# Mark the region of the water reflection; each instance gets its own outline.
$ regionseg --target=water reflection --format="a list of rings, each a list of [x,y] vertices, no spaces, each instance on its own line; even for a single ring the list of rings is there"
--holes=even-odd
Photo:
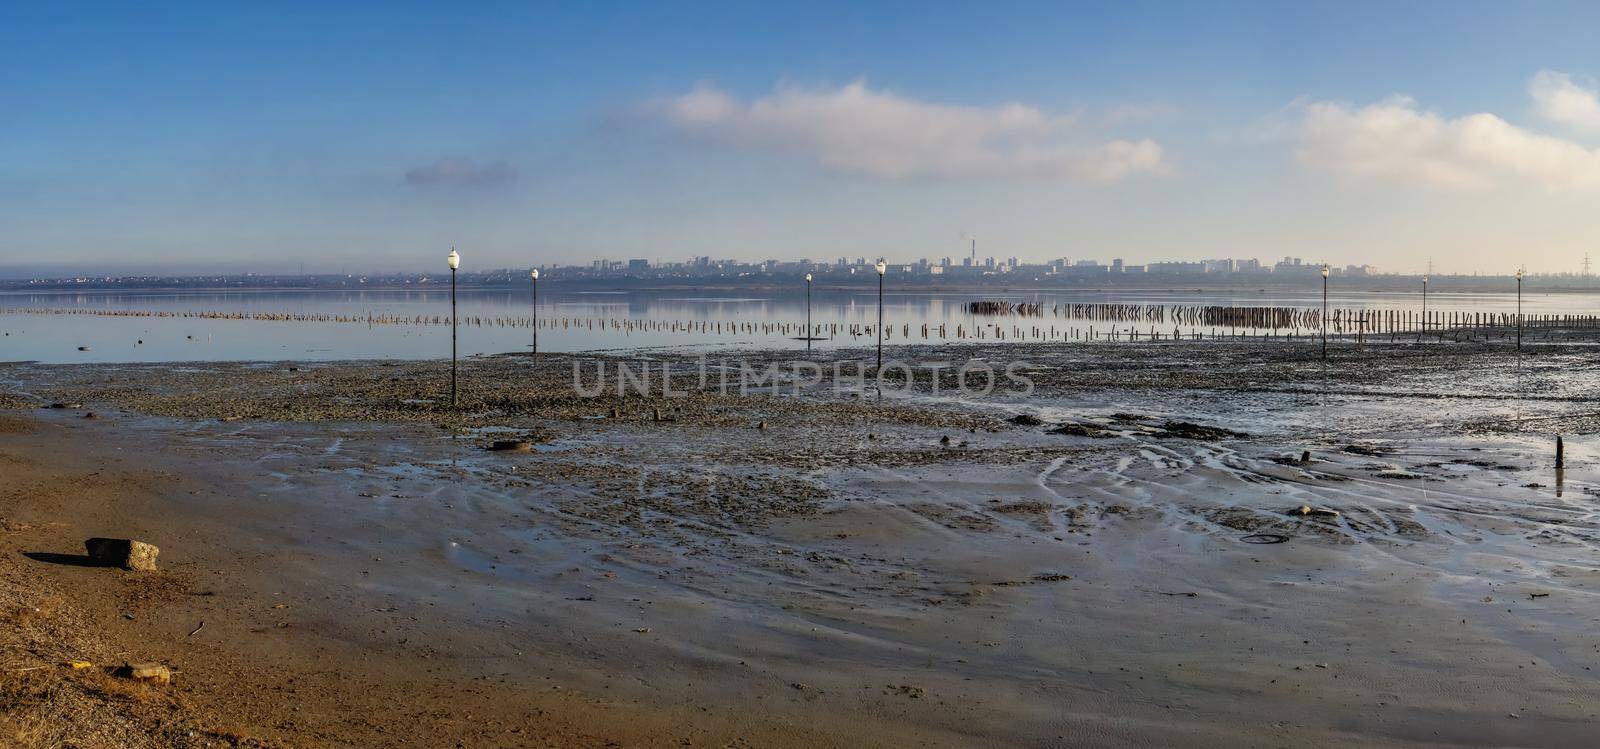
[[[123,317],[20,314],[0,314],[0,360],[125,361],[371,358],[432,358],[448,355],[448,327],[414,324],[290,322],[184,317]],[[538,296],[541,351],[640,349],[664,346],[804,346],[805,284],[797,280],[795,288],[778,291],[711,292],[697,289],[574,292],[545,286]],[[1070,319],[1052,311],[1070,304],[1127,304],[1319,307],[1317,292],[1047,291],[902,292],[885,294],[886,343],[965,338],[1077,341],[1147,339],[1152,335],[1270,334],[1298,341],[1315,334],[1308,328],[1267,331],[1157,322]],[[449,288],[361,290],[142,290],[98,292],[0,292],[0,310],[39,309],[154,313],[320,314],[365,319],[407,319],[448,314]],[[461,329],[463,355],[527,350],[532,312],[529,289],[465,290],[460,292],[460,315],[476,320]],[[817,287],[811,299],[812,320],[820,328],[818,345],[870,345],[875,341],[876,289],[844,290]],[[1514,311],[1514,294],[1430,294],[1428,311],[1442,314]],[[1600,306],[1600,294],[1550,294],[1524,297],[1524,312],[1530,315],[1588,311]],[[1420,310],[1419,296],[1389,293],[1334,295],[1334,306],[1348,310]],[[991,317],[970,315],[965,305],[978,299],[1038,303],[1045,309],[1040,317]]]

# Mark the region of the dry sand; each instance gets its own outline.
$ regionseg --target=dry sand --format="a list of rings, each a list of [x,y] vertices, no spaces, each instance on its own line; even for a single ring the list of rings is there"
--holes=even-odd
[[[29,746],[215,745],[366,746],[717,745],[1592,745],[1600,662],[1600,519],[1594,512],[1593,371],[1585,348],[1536,347],[1519,371],[1503,347],[1431,346],[1342,351],[1326,368],[1295,346],[902,347],[899,359],[1028,359],[1038,388],[1031,396],[962,401],[920,390],[879,401],[846,393],[578,400],[565,387],[571,360],[511,358],[469,362],[460,412],[439,405],[440,363],[61,367],[20,364],[1,369],[0,479],[6,640],[7,737]],[[130,535],[163,547],[156,576],[57,563],[94,535]],[[155,659],[180,669],[171,688],[146,687],[59,664],[79,658],[101,665]],[[483,450],[510,434],[537,443],[530,453]],[[1551,441],[1567,434],[1567,468],[1556,483]],[[1251,533],[1286,543],[1243,544]],[[1289,515],[1301,506],[1340,514]]]

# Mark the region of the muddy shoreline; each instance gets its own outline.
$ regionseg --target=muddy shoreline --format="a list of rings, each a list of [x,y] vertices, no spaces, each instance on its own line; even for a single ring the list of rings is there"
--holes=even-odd
[[[1540,347],[1517,364],[1502,347],[1425,346],[1339,352],[1326,367],[1303,347],[1263,346],[1074,348],[966,346],[960,358],[1029,362],[1034,392],[965,401],[922,382],[887,397],[826,383],[807,391],[581,398],[570,392],[571,357],[503,357],[467,362],[460,411],[440,404],[441,363],[4,366],[0,372],[8,428],[0,436],[8,498],[5,566],[16,600],[49,593],[74,612],[60,630],[38,629],[26,674],[81,690],[84,709],[197,726],[196,741],[282,745],[729,745],[1041,745],[1585,744],[1600,701],[1592,624],[1600,608],[1600,523],[1594,502],[1593,371],[1582,348]],[[55,668],[70,647],[175,662],[180,705],[99,697]],[[160,578],[40,563],[20,552],[57,551],[118,530],[163,546]],[[911,363],[950,359],[951,351],[898,347],[891,355]],[[1549,441],[1567,434],[1567,469],[1554,476]],[[483,449],[509,435],[534,443],[527,453]],[[690,372],[698,358],[661,353],[649,361]],[[30,726],[45,708],[24,704],[9,719]]]

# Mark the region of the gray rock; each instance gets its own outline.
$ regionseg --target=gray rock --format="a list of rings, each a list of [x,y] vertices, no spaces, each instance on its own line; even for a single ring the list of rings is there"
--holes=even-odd
[[[170,684],[172,676],[171,669],[167,666],[157,663],[142,663],[134,664],[130,663],[117,668],[113,673],[118,677],[155,684],[165,685]]]
[[[157,571],[156,559],[160,550],[154,545],[130,539],[90,538],[84,543],[89,557],[98,564],[138,571]]]

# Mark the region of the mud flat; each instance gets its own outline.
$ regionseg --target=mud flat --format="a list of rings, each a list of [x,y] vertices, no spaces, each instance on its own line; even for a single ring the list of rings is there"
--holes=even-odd
[[[552,745],[1448,745],[1590,746],[1600,702],[1600,517],[1595,512],[1594,368],[1586,348],[1441,346],[1341,347],[1325,366],[1310,347],[1125,345],[899,348],[896,360],[1026,362],[1033,392],[962,399],[921,379],[880,399],[871,388],[766,386],[763,392],[582,398],[571,392],[572,358],[505,357],[467,362],[460,409],[446,408],[442,363],[0,366],[0,581],[4,579],[6,738],[25,745],[513,746]],[[57,562],[91,536],[134,536],[160,545],[163,571],[152,576]],[[159,661],[178,668],[172,687],[133,686],[68,662]],[[690,375],[700,361],[663,352],[649,360]],[[1566,469],[1553,469],[1555,434],[1566,436]],[[519,440],[531,449],[489,451],[494,442]]]

